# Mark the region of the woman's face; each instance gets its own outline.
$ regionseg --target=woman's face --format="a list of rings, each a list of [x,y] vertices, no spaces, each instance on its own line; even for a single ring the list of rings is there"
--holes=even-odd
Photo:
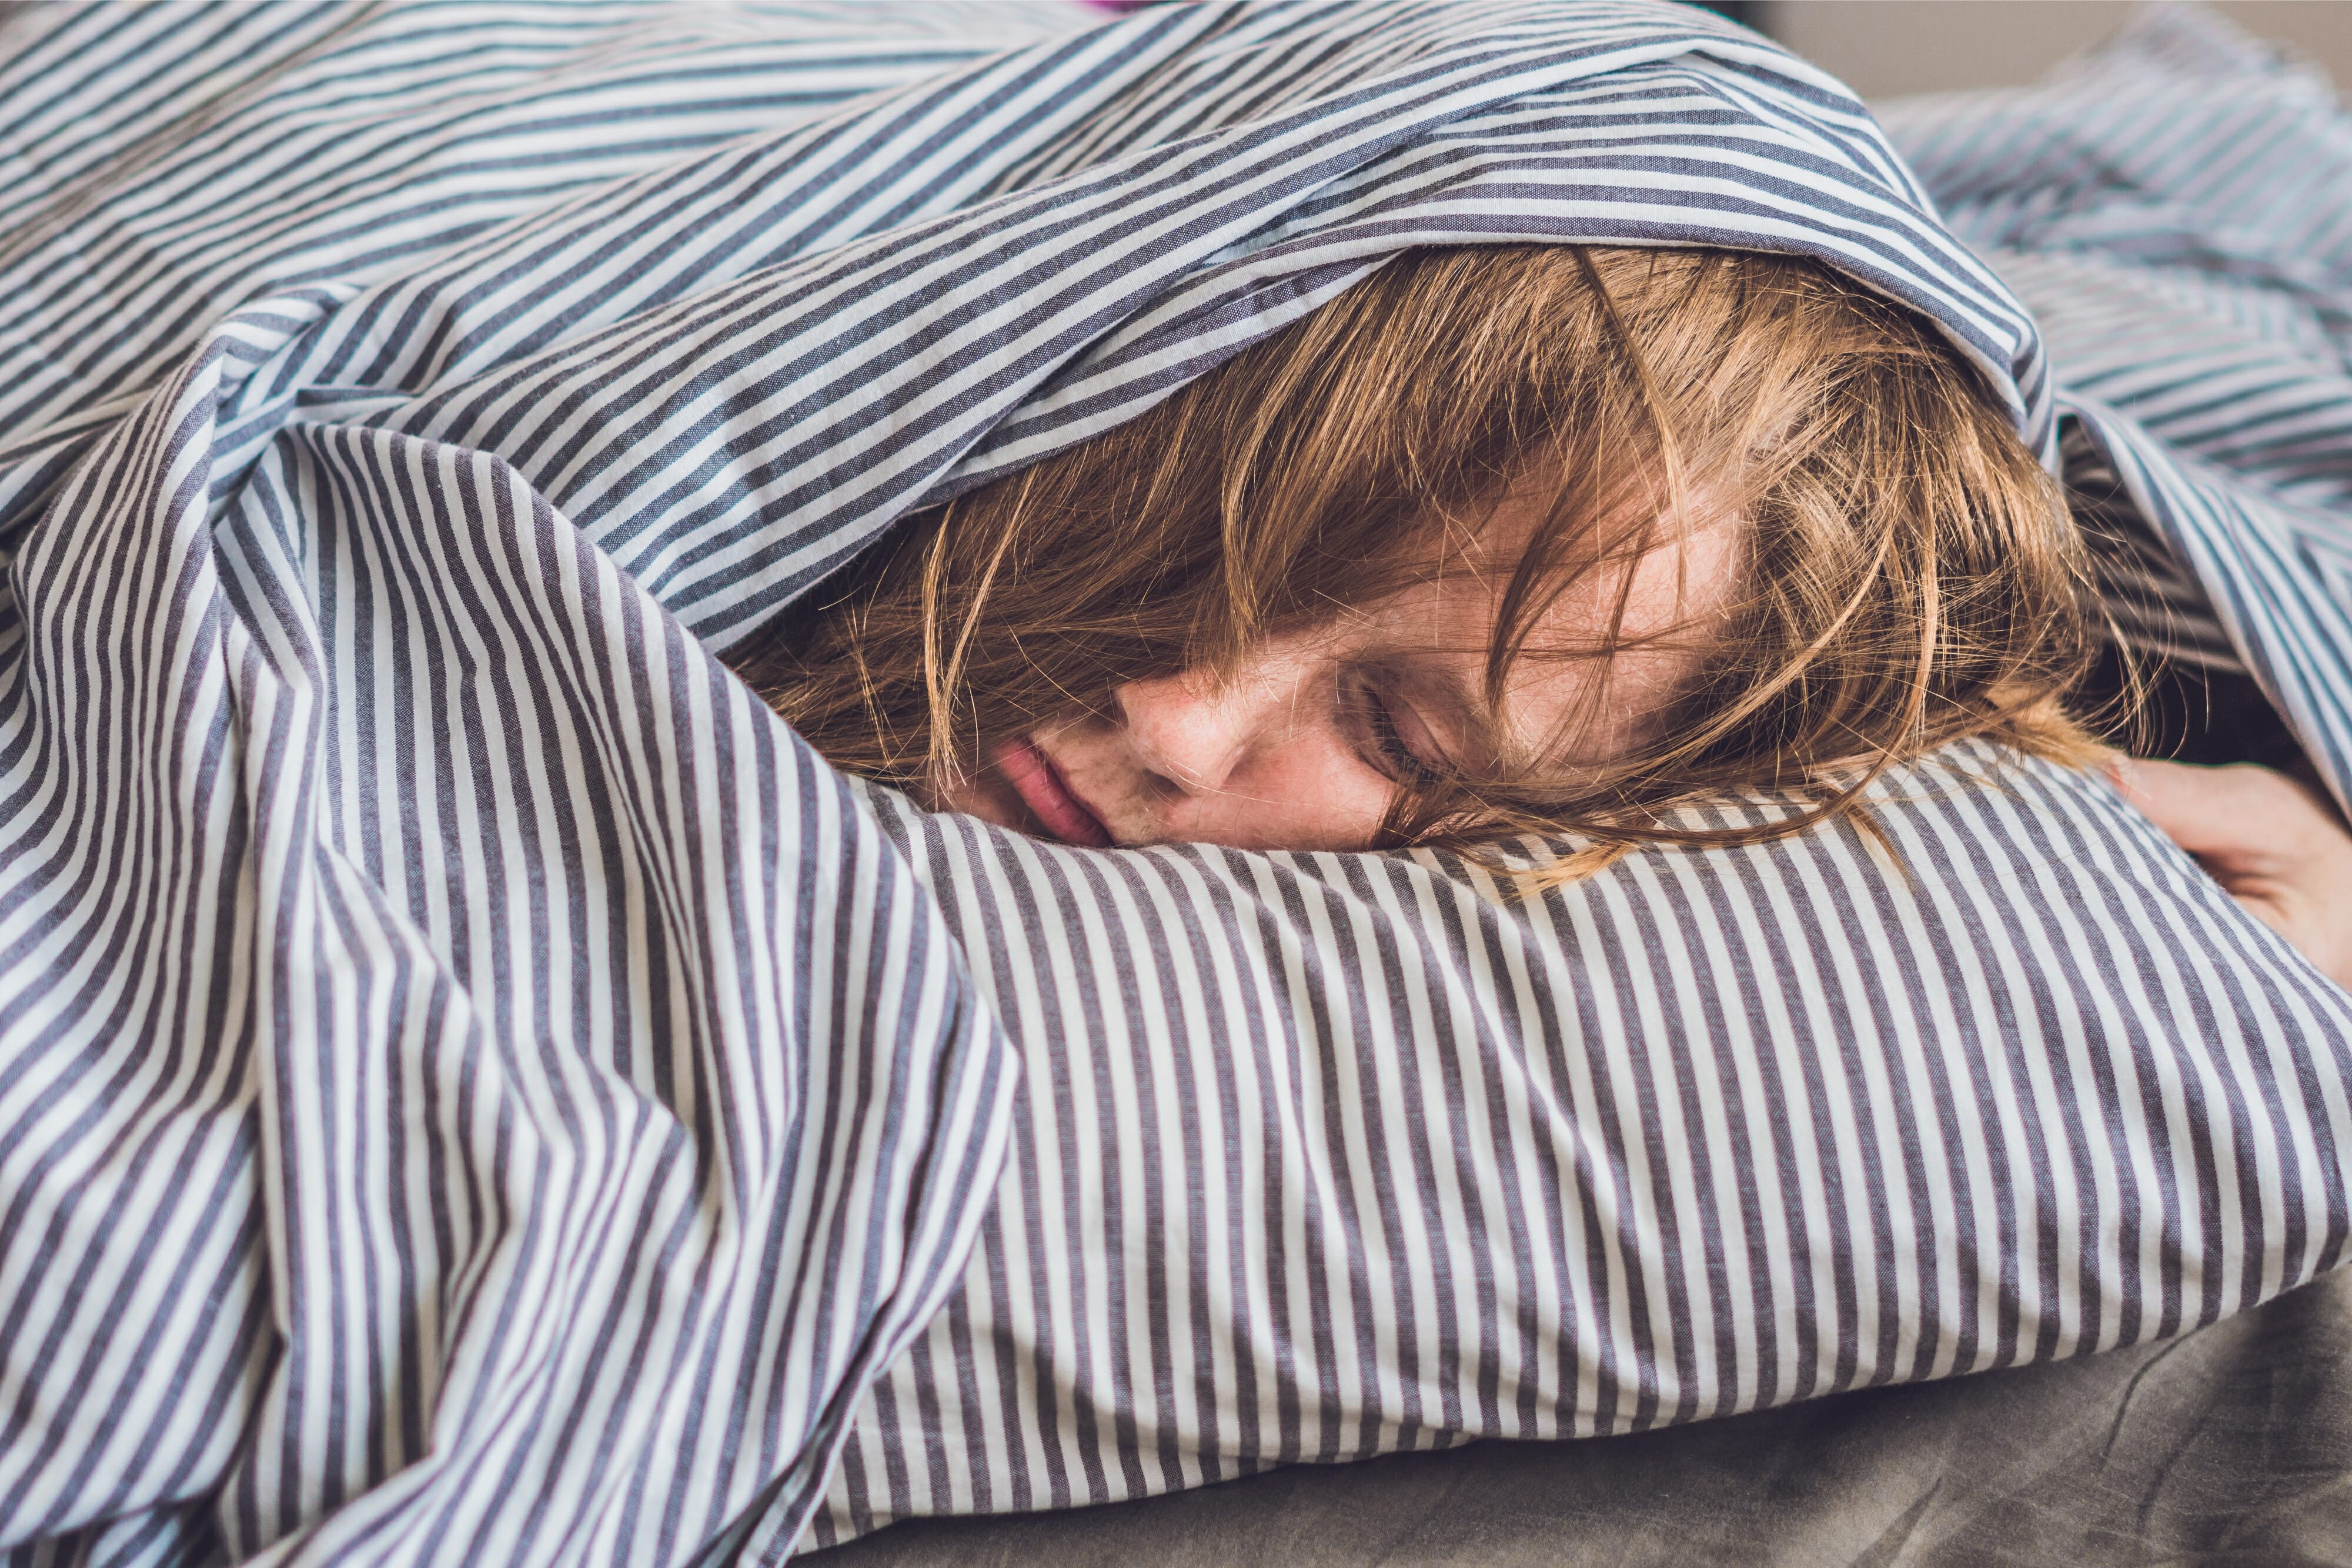
[[[1635,563],[1618,652],[1605,660],[1572,653],[1604,637],[1622,578],[1577,585],[1538,619],[1496,708],[1483,699],[1486,656],[1509,570],[1548,497],[1517,492],[1503,502],[1472,544],[1409,589],[1320,628],[1261,643],[1225,680],[1194,673],[1122,685],[1105,712],[1074,712],[1001,744],[986,765],[937,803],[1066,844],[1102,847],[1194,841],[1252,849],[1353,851],[1370,847],[1398,791],[1420,771],[1483,773],[1530,765],[1563,772],[1610,761],[1643,742],[1704,657],[1705,630],[1729,608],[1740,538],[1731,524],[1686,532]]]

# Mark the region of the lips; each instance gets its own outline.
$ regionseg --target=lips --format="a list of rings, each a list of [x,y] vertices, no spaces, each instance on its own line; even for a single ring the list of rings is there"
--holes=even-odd
[[[1066,843],[1085,847],[1111,847],[1115,841],[1097,816],[1076,795],[1046,754],[1032,741],[1022,737],[1005,741],[998,747],[994,760],[1001,774],[1048,833]]]

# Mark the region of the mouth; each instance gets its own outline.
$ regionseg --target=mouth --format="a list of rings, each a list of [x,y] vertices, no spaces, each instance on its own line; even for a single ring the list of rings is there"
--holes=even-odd
[[[1082,847],[1108,848],[1116,842],[1099,818],[1076,793],[1045,751],[1024,736],[1005,741],[997,749],[993,759],[1000,773],[1049,835],[1066,843]]]

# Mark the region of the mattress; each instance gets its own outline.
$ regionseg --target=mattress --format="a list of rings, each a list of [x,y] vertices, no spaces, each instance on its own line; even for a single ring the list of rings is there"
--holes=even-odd
[[[1549,1443],[1483,1442],[1443,1453],[1396,1455],[1349,1466],[1286,1468],[1228,1485],[1080,1511],[910,1522],[804,1560],[814,1568],[1009,1568],[1026,1563],[1179,1568],[1262,1565],[1522,1568],[1558,1564],[1924,1563],[1944,1568],[2050,1568],[2050,1564],[2181,1560],[2338,1563],[2352,1535],[2343,1481],[2352,1470],[2352,1424],[2345,1416],[2352,1297],[2340,1272],[2240,1316],[2162,1343],[1935,1384],[1864,1391],[1706,1424],[1606,1439]]]

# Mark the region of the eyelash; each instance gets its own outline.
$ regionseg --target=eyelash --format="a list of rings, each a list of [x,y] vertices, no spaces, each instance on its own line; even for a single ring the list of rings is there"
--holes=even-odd
[[[1407,747],[1401,737],[1389,702],[1375,685],[1367,683],[1360,687],[1359,697],[1372,747],[1386,766],[1381,769],[1407,787],[1426,783],[1434,777],[1433,771]]]

